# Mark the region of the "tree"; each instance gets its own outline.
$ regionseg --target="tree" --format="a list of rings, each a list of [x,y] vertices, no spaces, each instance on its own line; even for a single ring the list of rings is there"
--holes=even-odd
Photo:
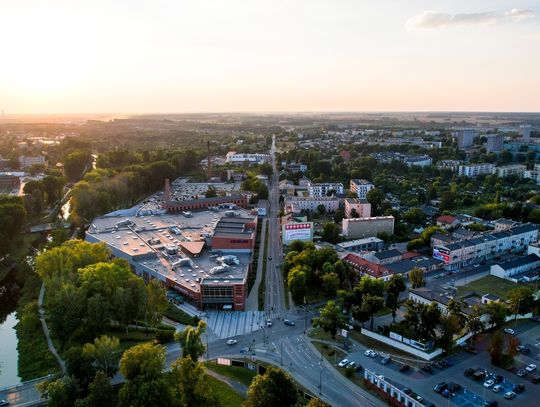
[[[531,311],[533,307],[534,303],[533,292],[533,288],[523,286],[512,289],[508,293],[509,307],[509,311],[513,313],[521,314],[525,314]]]
[[[317,398],[311,398],[307,404],[306,403],[306,407],[327,407],[328,405],[319,399]]]
[[[335,272],[331,272],[323,275],[322,279],[323,287],[328,296],[332,297],[336,297],[335,296],[340,285],[340,280],[338,276]]]
[[[249,387],[246,402],[245,400],[244,407],[266,407],[270,406],[291,407],[295,405],[298,401],[298,393],[293,380],[289,375],[282,370],[274,367],[269,367],[265,374],[256,376]]]
[[[202,407],[206,406],[211,407],[219,404],[212,388],[206,380],[206,376],[204,366],[198,362],[194,363],[190,356],[176,360],[172,365],[172,373],[176,395],[180,401],[180,406],[185,407]]]
[[[321,204],[317,206],[317,211],[321,216],[325,214],[326,213],[326,209],[325,205]]]
[[[37,385],[38,391],[40,391],[42,398],[47,400],[47,406],[54,407],[72,407],[74,404],[77,397],[78,388],[76,380],[70,376],[66,376],[49,382],[48,380]]]
[[[404,279],[402,275],[400,274],[393,274],[390,279],[386,284],[386,291],[390,293],[393,293],[396,297],[396,301],[399,296],[400,293],[405,291],[406,289],[406,284]]]
[[[134,406],[149,407],[163,405],[170,405],[173,401],[172,393],[170,387],[164,379],[163,370],[165,366],[165,349],[163,346],[150,343],[143,343],[134,346],[125,351],[120,362],[120,370],[127,381],[119,392],[119,407],[130,407]]]
[[[379,189],[377,188],[373,188],[367,192],[366,197],[368,201],[372,206],[372,214],[377,215],[381,213],[382,206],[383,200],[384,202],[385,197],[384,193]]]
[[[217,192],[215,187],[212,185],[210,185],[207,190],[205,194],[205,197],[208,198],[216,197],[217,196]]]
[[[440,327],[441,334],[438,341],[441,348],[447,353],[451,351],[454,345],[454,336],[461,330],[459,319],[454,315],[445,315],[440,318],[440,322],[441,328]]]
[[[92,158],[89,152],[80,150],[77,150],[67,155],[64,161],[64,172],[66,177],[69,181],[73,182],[77,181],[81,179],[84,172],[91,168]]]
[[[392,313],[393,322],[395,322],[396,312],[398,307],[398,303],[396,295],[392,292],[388,292],[386,298],[386,304],[385,302],[386,307],[390,309]]]
[[[330,300],[321,310],[319,317],[314,318],[314,326],[319,326],[326,332],[330,333],[333,339],[335,339],[338,329],[344,327],[345,319],[338,305],[334,301]]]
[[[93,359],[95,368],[105,373],[106,376],[111,377],[118,371],[118,364],[120,353],[120,344],[117,337],[102,336],[95,339],[93,343],[88,343],[83,346],[83,353]]]
[[[471,341],[475,336],[476,334],[480,332],[485,328],[484,323],[481,319],[481,316],[483,312],[481,308],[477,305],[474,305],[472,314],[469,317],[467,321],[467,328],[472,334]]]
[[[420,268],[414,267],[408,274],[409,279],[413,288],[417,288],[421,287],[425,285],[425,280],[423,271]]]
[[[201,319],[198,323],[197,327],[188,326],[183,330],[185,331],[175,334],[175,338],[180,344],[182,348],[182,357],[184,358],[189,356],[194,361],[198,361],[199,357],[203,355],[206,349],[205,345],[204,345],[202,340],[202,336],[206,330],[206,322]]]
[[[381,309],[384,305],[384,299],[382,296],[378,296],[370,294],[367,294],[363,296],[361,308],[363,309],[363,311],[369,315],[371,319],[370,324],[371,326],[371,330],[373,330],[374,320],[374,314]]]
[[[419,208],[412,208],[406,212],[403,216],[403,219],[407,222],[413,225],[421,225],[424,221],[426,216],[423,211]]]
[[[328,242],[334,244],[338,243],[340,240],[340,230],[337,224],[333,223],[326,223],[323,228],[322,235],[323,236],[321,236],[323,240]]]
[[[98,370],[89,386],[89,392],[87,397],[79,400],[75,403],[75,407],[115,407],[117,404],[116,397],[116,393],[110,383],[109,379],[104,372]]]
[[[96,372],[96,369],[93,365],[93,360],[91,356],[83,353],[83,348],[76,346],[69,349],[66,355],[66,361],[67,373],[76,380],[82,389],[86,389],[89,384],[92,380]]]
[[[503,356],[503,351],[504,339],[502,333],[498,330],[492,335],[492,339],[488,349],[491,359],[491,363],[500,367]]]
[[[362,306],[354,304],[351,308],[351,313],[354,320],[360,322],[363,328],[365,322],[366,322],[370,319],[370,315],[368,313]]]
[[[145,319],[153,326],[158,325],[161,321],[163,315],[167,308],[168,304],[166,297],[165,291],[160,285],[157,279],[153,279],[146,286],[147,307],[146,308]]]
[[[294,301],[298,304],[302,303],[306,293],[307,287],[307,279],[306,266],[297,266],[291,269],[287,277],[287,284],[292,296]]]
[[[491,302],[486,305],[485,309],[489,317],[489,323],[494,326],[498,327],[504,323],[508,312],[506,307],[502,303],[496,302]]]

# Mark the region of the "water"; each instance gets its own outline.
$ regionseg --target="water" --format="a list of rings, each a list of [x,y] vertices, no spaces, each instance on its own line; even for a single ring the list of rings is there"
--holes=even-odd
[[[18,375],[18,353],[17,349],[18,341],[16,334],[15,327],[18,322],[15,311],[6,316],[6,320],[0,325],[0,388],[17,384],[21,382],[20,378]]]

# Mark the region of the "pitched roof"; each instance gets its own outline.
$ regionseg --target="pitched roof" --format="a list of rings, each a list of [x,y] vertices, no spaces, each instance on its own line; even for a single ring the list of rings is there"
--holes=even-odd
[[[379,278],[386,274],[391,272],[385,267],[369,261],[361,257],[354,254],[349,254],[343,258],[344,261],[350,264],[361,272],[369,275],[376,278]]]
[[[458,219],[453,216],[449,215],[440,215],[436,220],[441,223],[451,224],[455,222]]]

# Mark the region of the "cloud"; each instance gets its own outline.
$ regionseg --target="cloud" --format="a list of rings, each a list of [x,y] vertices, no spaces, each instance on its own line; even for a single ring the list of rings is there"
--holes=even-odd
[[[532,10],[528,9],[520,9],[514,8],[504,13],[505,16],[511,18],[512,20],[517,22],[526,19],[534,17],[534,13]]]
[[[518,9],[514,8],[506,12],[502,13],[492,11],[461,13],[453,14],[429,10],[412,17],[405,23],[405,28],[409,30],[426,30],[464,25],[478,25],[493,24],[505,20],[515,22],[534,17],[534,11],[527,9]]]

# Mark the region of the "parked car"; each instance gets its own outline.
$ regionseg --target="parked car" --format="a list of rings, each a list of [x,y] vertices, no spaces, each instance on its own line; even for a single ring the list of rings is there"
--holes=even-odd
[[[362,366],[358,363],[357,362],[354,368],[355,371],[357,372],[361,370],[362,368]]]
[[[503,389],[504,388],[500,385],[495,385],[492,390],[494,393],[498,393],[502,391]]]
[[[350,367],[350,369],[354,369],[356,366],[356,362],[352,361],[347,365],[348,370]]]
[[[504,396],[505,399],[510,400],[514,398],[515,398],[516,395],[517,394],[512,391],[509,391],[505,393]]]
[[[524,392],[525,388],[525,385],[520,383],[514,385],[512,391],[516,393],[520,393]]]
[[[530,353],[530,348],[524,347],[523,346],[521,350],[518,351],[522,354],[525,355],[531,354]]]
[[[408,365],[402,365],[399,370],[403,373],[408,371],[410,368],[410,366]]]
[[[433,370],[430,365],[423,365],[421,369],[426,372],[429,373],[433,373]]]
[[[226,342],[228,346],[229,345],[233,345],[238,343],[238,341],[234,339],[231,339]]]
[[[475,371],[473,368],[468,368],[464,371],[464,375],[468,377],[473,375]]]
[[[407,395],[409,395],[413,392],[412,391],[410,388],[406,387],[402,389],[402,392]]]
[[[500,383],[504,381],[504,377],[501,375],[495,375],[494,378],[495,385],[496,384]]]
[[[537,374],[533,376],[531,381],[535,384],[540,383],[540,375],[538,374]]]
[[[387,357],[382,358],[380,363],[383,365],[387,365],[391,361],[391,357],[389,356],[385,356]]]
[[[490,379],[489,379],[485,381],[483,385],[485,388],[489,388],[493,386],[494,384],[494,380]]]
[[[485,400],[483,404],[483,407],[497,407],[498,403],[497,401],[493,400]]]
[[[537,366],[534,364],[530,364],[524,368],[528,372],[534,372],[532,371],[536,370]]]
[[[348,359],[344,359],[342,360],[338,363],[338,367],[341,367],[342,368],[347,366],[350,362]]]
[[[519,377],[523,377],[527,375],[528,373],[528,371],[524,369],[520,369],[517,373],[518,378]]]
[[[295,324],[296,323],[287,319],[285,319],[284,322],[285,325],[294,326]]]
[[[481,370],[482,369],[478,369],[472,374],[473,379],[477,381],[482,380],[485,378],[485,371]]]
[[[267,323],[267,327],[272,327],[273,324],[271,319],[268,319],[266,325]]]
[[[374,351],[370,349],[367,349],[364,353],[364,355],[369,357],[374,358],[377,356],[377,352]]]
[[[451,392],[459,392],[457,391],[461,390],[462,386],[457,383],[453,382],[450,382],[448,385],[448,390]]]
[[[442,393],[443,391],[447,389],[448,385],[445,381],[439,383],[434,386],[433,390],[438,393]]]
[[[504,332],[510,335],[514,335],[515,333],[516,332],[512,329],[510,328],[506,328],[505,327]]]

